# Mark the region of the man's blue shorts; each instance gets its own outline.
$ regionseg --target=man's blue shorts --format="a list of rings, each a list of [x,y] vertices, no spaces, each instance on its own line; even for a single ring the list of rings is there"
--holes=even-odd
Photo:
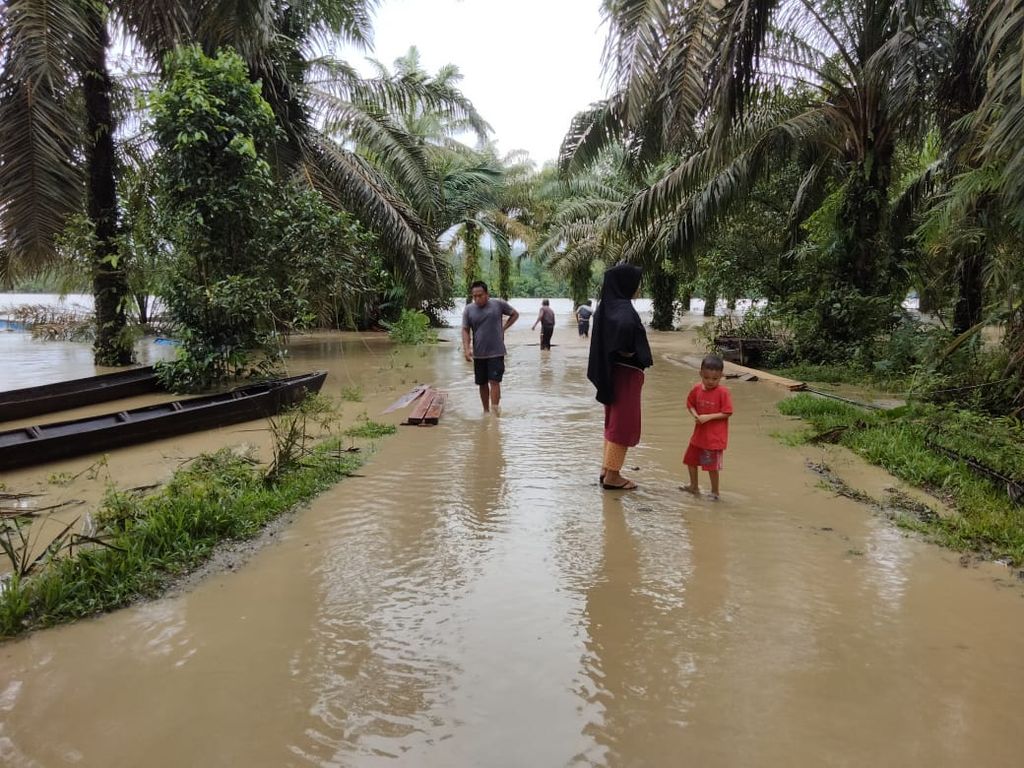
[[[489,381],[501,382],[503,377],[505,367],[503,357],[491,357],[489,358],[474,358],[474,363],[475,383],[479,386],[487,385]]]

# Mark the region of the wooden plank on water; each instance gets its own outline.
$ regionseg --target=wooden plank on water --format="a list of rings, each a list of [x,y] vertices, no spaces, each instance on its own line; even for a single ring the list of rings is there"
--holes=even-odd
[[[726,361],[723,366],[726,373],[746,374],[751,376],[753,380],[759,380],[785,387],[791,391],[801,391],[807,388],[806,383],[773,374]],[[664,355],[671,362],[700,370],[701,358],[696,356],[676,357],[672,355]]]
[[[403,395],[381,412],[384,414],[390,413],[401,408],[404,408],[424,394],[431,386],[427,384],[416,385],[410,392]]]
[[[435,392],[432,400],[425,414],[423,421],[423,425],[437,425],[444,410],[446,402],[446,394],[442,392]]]
[[[417,402],[406,423],[413,424],[422,424],[427,412],[437,391],[431,388],[427,388]]]

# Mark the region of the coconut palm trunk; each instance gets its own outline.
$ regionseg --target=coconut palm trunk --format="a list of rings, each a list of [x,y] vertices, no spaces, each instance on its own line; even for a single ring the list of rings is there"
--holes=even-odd
[[[478,279],[480,252],[480,234],[476,224],[471,221],[466,223],[464,233],[464,270],[465,288],[467,296],[467,303],[471,298],[471,284]]]
[[[714,317],[718,299],[718,295],[716,290],[707,290],[705,297],[705,301],[702,314],[705,317]]]
[[[883,223],[885,222],[892,161],[892,147],[878,147],[867,159],[860,161],[850,174],[838,218],[841,229],[839,253],[843,256],[839,271],[849,284],[866,296],[878,296],[887,292],[890,268],[887,260],[890,251],[884,240]]]
[[[510,254],[502,252],[498,254],[497,258],[498,268],[498,292],[500,297],[506,300],[511,299],[511,289],[512,281],[511,277],[512,267],[512,262]]]
[[[955,334],[965,333],[981,321],[983,315],[984,299],[984,271],[986,250],[983,244],[967,248],[957,264],[957,280],[958,294],[954,309],[953,330]]]
[[[678,278],[671,266],[662,263],[655,268],[650,280],[650,287],[652,299],[652,314],[651,327],[656,330],[668,331],[673,329],[676,310],[678,283]]]
[[[96,337],[94,347],[94,358],[97,365],[117,366],[132,363],[133,350],[126,333],[125,301],[129,292],[127,276],[118,258],[117,236],[118,232],[118,208],[116,192],[114,130],[111,96],[113,86],[106,63],[106,49],[110,41],[105,19],[98,11],[94,16],[95,45],[83,79],[84,100],[87,114],[85,151],[88,175],[87,188],[87,213],[94,227],[95,241],[90,259],[96,316]]]
[[[575,265],[569,275],[569,281],[571,296],[575,306],[582,305],[589,297],[589,293],[591,277],[591,266],[589,261]]]

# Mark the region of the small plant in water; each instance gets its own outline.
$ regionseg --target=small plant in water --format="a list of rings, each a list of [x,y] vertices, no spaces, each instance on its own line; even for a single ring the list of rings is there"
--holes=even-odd
[[[357,424],[351,427],[345,431],[345,435],[356,438],[374,439],[393,434],[397,431],[397,427],[391,424],[387,424],[371,421],[365,412],[357,418]]]
[[[353,402],[361,402],[363,399],[363,394],[362,389],[358,386],[353,386],[351,387],[343,388],[341,392],[341,398],[346,401]]]
[[[11,573],[18,578],[27,576],[41,563],[55,557],[68,543],[72,535],[72,530],[78,521],[78,517],[68,523],[64,527],[39,554],[34,556],[36,549],[36,539],[32,535],[32,518],[28,515],[17,515],[0,518],[0,546],[11,567]]]
[[[273,440],[273,461],[266,474],[267,482],[272,483],[283,473],[289,471],[299,465],[309,452],[314,436],[311,432],[314,427],[323,432],[329,432],[337,420],[339,414],[330,398],[319,394],[313,394],[308,396],[299,404],[282,412],[270,419],[270,429]]]

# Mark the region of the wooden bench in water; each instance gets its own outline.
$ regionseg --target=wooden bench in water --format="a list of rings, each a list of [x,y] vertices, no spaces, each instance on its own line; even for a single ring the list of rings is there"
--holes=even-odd
[[[424,425],[436,425],[439,421],[446,404],[447,394],[440,392],[436,392],[426,412],[423,422]]]

